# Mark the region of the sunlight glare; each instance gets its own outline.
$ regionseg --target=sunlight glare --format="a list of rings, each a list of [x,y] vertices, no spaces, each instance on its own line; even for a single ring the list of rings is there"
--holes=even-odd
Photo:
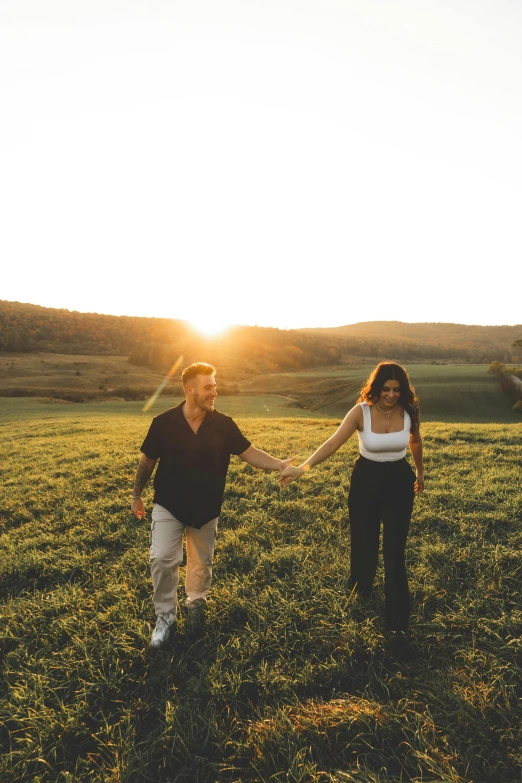
[[[231,327],[230,323],[221,320],[213,316],[202,316],[195,319],[190,320],[189,323],[192,329],[205,337],[214,338],[223,336]]]

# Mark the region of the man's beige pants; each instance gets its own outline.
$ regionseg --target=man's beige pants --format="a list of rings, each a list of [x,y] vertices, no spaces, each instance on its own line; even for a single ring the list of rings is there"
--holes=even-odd
[[[176,613],[179,567],[183,560],[183,535],[185,531],[186,538],[187,564],[186,570],[185,589],[187,599],[187,606],[196,601],[201,600],[205,601],[211,585],[213,556],[217,531],[218,518],[213,519],[200,528],[186,527],[161,505],[155,504],[152,512],[150,556],[152,581],[154,590],[153,599],[156,614]]]

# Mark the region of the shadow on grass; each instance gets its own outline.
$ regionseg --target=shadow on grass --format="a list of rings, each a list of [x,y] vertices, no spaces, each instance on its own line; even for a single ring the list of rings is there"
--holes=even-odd
[[[209,768],[223,758],[219,745],[219,730],[209,671],[216,659],[216,646],[203,628],[189,633],[185,623],[181,621],[167,644],[160,650],[148,650],[142,681],[139,691],[135,729],[135,744],[129,755],[126,773],[122,779],[134,783],[166,783],[171,780],[193,782],[209,780]]]

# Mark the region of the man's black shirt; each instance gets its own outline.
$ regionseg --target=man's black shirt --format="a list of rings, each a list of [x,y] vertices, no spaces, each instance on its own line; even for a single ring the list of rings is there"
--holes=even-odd
[[[219,516],[223,497],[227,472],[231,454],[241,454],[251,445],[231,418],[215,410],[207,412],[197,432],[193,431],[183,414],[184,401],[176,407],[168,410],[154,418],[140,450],[149,458],[159,460],[154,479],[154,501],[168,510],[184,525],[197,528]]]

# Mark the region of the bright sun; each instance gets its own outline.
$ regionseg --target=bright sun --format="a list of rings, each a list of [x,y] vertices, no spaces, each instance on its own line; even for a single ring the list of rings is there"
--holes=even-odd
[[[230,327],[232,325],[228,322],[221,321],[213,317],[206,318],[201,317],[190,321],[189,322],[191,327],[200,334],[207,337],[217,337],[223,335]]]

